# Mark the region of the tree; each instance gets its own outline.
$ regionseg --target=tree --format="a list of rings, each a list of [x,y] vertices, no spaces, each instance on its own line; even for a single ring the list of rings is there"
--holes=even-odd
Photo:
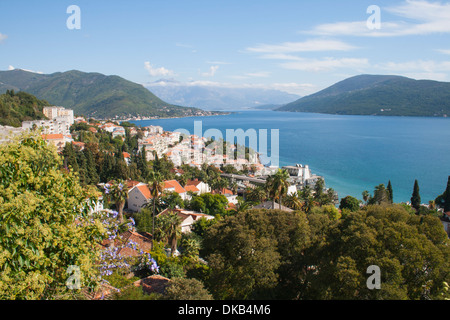
[[[374,192],[374,196],[371,198],[370,198],[368,203],[370,204],[374,204],[389,203],[389,196],[384,184],[379,184],[381,185],[376,186]]]
[[[421,203],[421,199],[419,191],[419,185],[417,180],[415,180],[413,192],[411,199],[411,205],[414,209],[419,210]]]
[[[346,196],[346,197],[341,199],[339,209],[344,210],[342,209],[346,209],[352,212],[358,211],[360,208],[359,206],[360,202],[359,200],[351,196]]]
[[[153,221],[152,234],[154,234],[154,223],[156,212],[156,201],[164,190],[164,185],[162,176],[157,172],[154,171],[150,173],[149,178],[149,182],[148,184],[150,188],[150,192],[152,197],[153,212],[153,216],[152,221]]]
[[[439,299],[445,282],[449,279],[449,259],[450,251],[449,242],[438,218],[431,216],[419,217],[411,214],[400,205],[384,205],[369,205],[365,209],[350,213],[340,220],[319,225],[317,220],[309,220],[311,228],[321,232],[313,240],[309,250],[305,254],[309,264],[316,267],[308,271],[300,293],[299,299],[371,299]],[[370,290],[367,286],[367,267],[376,264],[381,270],[381,290]]]
[[[449,175],[448,180],[446,190],[444,194],[444,212],[450,212],[450,177]]]
[[[289,194],[285,199],[285,203],[288,208],[295,210],[301,210],[303,206],[303,203],[300,198],[297,192],[292,194]]]
[[[365,203],[367,204],[370,198],[370,194],[369,191],[366,190],[362,192],[362,196]]]
[[[203,283],[198,280],[194,279],[175,278],[171,280],[165,290],[165,294],[164,298],[168,300],[212,300],[212,295],[204,287]]]
[[[128,197],[128,188],[126,183],[122,180],[118,180],[113,182],[109,187],[105,185],[105,193],[107,198],[113,203],[114,203],[118,212],[118,219],[121,224],[124,220],[123,215],[123,210]]]
[[[389,179],[387,187],[388,199],[390,203],[391,203],[395,202],[392,200],[394,200],[393,191],[392,185],[390,180]]]
[[[273,203],[277,197],[279,201],[279,208],[281,209],[282,202],[282,198],[286,195],[289,187],[289,181],[288,183],[289,176],[289,172],[288,174],[287,170],[282,169],[278,169],[278,171],[273,175],[269,177],[267,181],[268,187],[273,198]]]
[[[82,188],[75,173],[62,170],[63,163],[55,148],[48,146],[46,142],[36,135],[27,135],[14,142],[0,145],[0,299],[52,299],[57,294],[69,295],[71,291],[66,286],[68,267],[79,268],[81,279],[81,286],[95,286],[97,274],[95,262],[98,258],[95,248],[97,242],[101,241],[104,235],[98,221],[89,221],[89,205],[95,197]]]

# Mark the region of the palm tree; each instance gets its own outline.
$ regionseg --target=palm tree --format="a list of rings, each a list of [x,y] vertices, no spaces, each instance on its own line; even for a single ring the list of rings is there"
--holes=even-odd
[[[363,199],[365,202],[367,204],[370,197],[370,195],[369,191],[365,190],[366,191],[363,191],[362,195]]]
[[[178,240],[181,236],[181,229],[180,225],[181,223],[181,219],[176,212],[172,212],[167,215],[167,228],[166,232],[168,241],[170,242],[171,248],[171,257],[176,252],[177,248],[177,242]]]
[[[268,181],[269,185],[269,189],[271,190],[271,195],[273,195],[273,206],[274,204],[274,199],[277,198],[279,199],[279,209],[281,210],[282,201],[282,197],[287,194],[288,189],[289,187],[289,183],[288,181],[289,177],[289,173],[286,171],[288,170],[278,169],[278,171],[273,175],[269,177]]]
[[[123,210],[128,197],[128,189],[127,185],[124,181],[120,180],[118,181],[113,183],[109,188],[105,186],[105,193],[108,199],[115,204],[116,207],[118,212],[118,218],[120,223],[123,223],[124,219],[123,218]]]
[[[292,193],[286,196],[285,202],[286,206],[294,210],[300,210],[303,206],[303,204],[299,196],[298,197],[298,193]]]
[[[154,228],[155,222],[156,203],[162,193],[164,189],[164,185],[162,177],[158,172],[152,172],[149,177],[149,181],[150,180],[148,184],[150,188],[150,192],[152,197],[153,210],[152,221],[152,234],[154,234],[155,226]]]

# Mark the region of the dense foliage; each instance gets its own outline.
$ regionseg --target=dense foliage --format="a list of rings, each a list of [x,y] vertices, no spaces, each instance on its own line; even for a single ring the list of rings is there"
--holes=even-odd
[[[69,266],[79,266],[82,277],[82,284],[87,285],[95,285],[97,273],[95,268],[96,252],[93,247],[101,238],[105,230],[98,220],[94,220],[90,223],[82,223],[88,218],[91,194],[80,186],[76,175],[61,170],[61,161],[55,150],[47,146],[46,142],[34,136],[29,136],[21,141],[0,146],[0,299],[30,299],[51,298],[66,291],[65,283]]]
[[[46,119],[46,118],[42,112],[44,106],[49,106],[48,102],[40,100],[30,94],[23,92],[14,93],[14,90],[7,90],[5,94],[0,95],[0,125],[5,125],[15,127],[21,127],[22,121]]]

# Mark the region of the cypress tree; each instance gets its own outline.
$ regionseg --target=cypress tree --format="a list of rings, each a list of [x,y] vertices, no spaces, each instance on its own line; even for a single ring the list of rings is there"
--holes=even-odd
[[[449,175],[448,179],[446,191],[444,193],[444,212],[449,212],[450,210],[450,177]]]
[[[413,193],[411,199],[411,206],[417,210],[419,210],[421,202],[421,197],[420,197],[418,181],[416,180],[415,180]]]
[[[393,190],[392,185],[390,179],[387,186],[388,198],[391,204],[392,202],[393,204]]]

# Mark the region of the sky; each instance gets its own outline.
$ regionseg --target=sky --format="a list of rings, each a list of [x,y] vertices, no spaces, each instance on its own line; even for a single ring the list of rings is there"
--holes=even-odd
[[[186,85],[194,85],[275,89],[304,96],[318,91],[346,78],[361,74],[387,74],[450,82],[450,1],[409,1],[347,0],[342,1],[258,0],[131,0],[125,1],[83,0],[9,1],[1,0],[0,5],[0,70],[20,69],[49,74],[71,70],[117,75],[134,82],[145,84],[168,78]]]

